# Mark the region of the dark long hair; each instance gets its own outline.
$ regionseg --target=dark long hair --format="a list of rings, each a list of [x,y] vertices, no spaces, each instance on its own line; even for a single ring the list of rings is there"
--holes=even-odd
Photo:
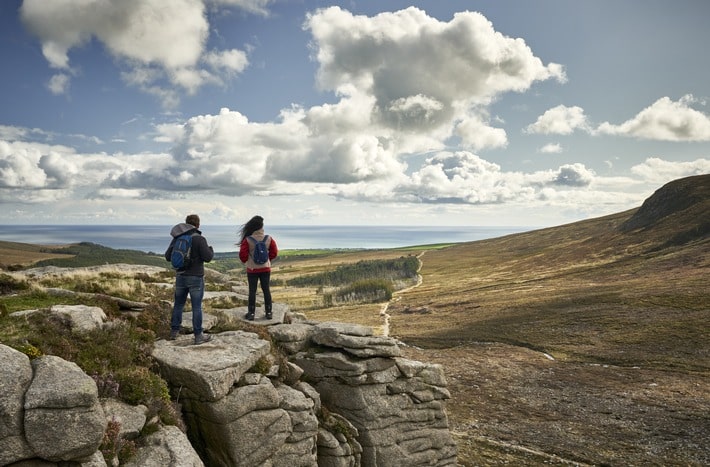
[[[252,235],[256,231],[262,229],[264,225],[264,221],[263,217],[257,215],[252,217],[249,221],[242,226],[239,232],[240,240],[240,245],[246,237]]]

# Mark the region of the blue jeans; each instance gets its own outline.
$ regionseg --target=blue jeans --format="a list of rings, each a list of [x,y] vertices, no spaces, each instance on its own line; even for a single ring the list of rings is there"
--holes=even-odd
[[[182,320],[182,313],[189,293],[192,309],[192,319],[193,331],[196,336],[202,333],[202,322],[203,318],[202,313],[202,302],[204,294],[204,277],[178,274],[176,277],[175,287],[174,304],[171,321],[171,330],[175,332],[180,331]]]

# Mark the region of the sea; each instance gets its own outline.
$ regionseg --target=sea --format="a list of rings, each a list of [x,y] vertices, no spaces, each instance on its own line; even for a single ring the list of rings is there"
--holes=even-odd
[[[324,226],[288,226],[274,225],[267,228],[267,233],[273,236],[280,249],[370,249],[393,248],[441,243],[460,243],[504,236],[509,234],[533,230],[527,227],[421,226],[354,226],[350,225]],[[62,245],[83,242],[89,242],[115,249],[126,249],[163,254],[171,239],[169,232],[173,226],[159,225],[3,225],[0,231],[0,240],[5,241],[44,245]],[[222,253],[236,251],[237,233],[238,227],[226,225],[202,225],[201,231],[215,251]]]

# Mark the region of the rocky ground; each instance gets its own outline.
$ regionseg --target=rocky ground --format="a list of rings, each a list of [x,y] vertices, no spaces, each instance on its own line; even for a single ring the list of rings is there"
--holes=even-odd
[[[458,442],[459,451],[458,462],[462,466],[490,465],[710,465],[710,382],[705,376],[683,373],[681,377],[671,371],[559,362],[542,353],[510,345],[491,343],[432,350],[406,348],[407,357],[443,365],[452,396],[447,407],[451,428]]]

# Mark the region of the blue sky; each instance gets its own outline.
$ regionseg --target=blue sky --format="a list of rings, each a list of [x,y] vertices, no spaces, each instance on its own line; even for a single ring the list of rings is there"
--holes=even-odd
[[[196,212],[206,224],[241,224],[257,212],[273,225],[470,225],[551,226],[634,208],[663,184],[676,178],[710,172],[710,63],[708,59],[710,3],[704,0],[594,0],[389,1],[149,0],[4,0],[0,5],[0,208],[7,222],[15,224],[173,224]]]

